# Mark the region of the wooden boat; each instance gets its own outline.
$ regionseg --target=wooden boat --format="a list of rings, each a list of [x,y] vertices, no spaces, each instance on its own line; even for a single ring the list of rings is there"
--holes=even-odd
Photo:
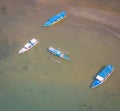
[[[61,50],[53,48],[54,47],[49,47],[48,50],[50,53],[60,58],[64,58],[63,59],[67,60],[71,60],[65,52]],[[60,59],[59,60],[53,59],[52,55],[51,54],[50,59],[58,63],[62,63],[60,61]]]
[[[49,18],[43,25],[43,26],[48,27],[46,26],[50,26],[60,21],[66,17],[66,12],[64,11],[62,11],[57,14]]]
[[[110,64],[106,66],[97,74],[97,75],[95,79],[92,84],[91,88],[94,88],[101,85],[112,73],[114,70],[114,66]]]
[[[29,50],[33,47],[38,44],[39,41],[36,39],[34,38],[32,39],[27,43],[23,46],[23,48],[19,50],[18,54],[24,53],[25,52]]]

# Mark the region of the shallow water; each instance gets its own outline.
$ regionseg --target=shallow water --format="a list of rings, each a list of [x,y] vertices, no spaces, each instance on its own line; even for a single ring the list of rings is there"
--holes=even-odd
[[[120,66],[119,62],[120,52],[120,40],[118,30],[114,30],[110,27],[99,23],[81,18],[77,16],[72,16],[69,12],[67,17],[61,22],[49,28],[44,28],[40,26],[47,20],[48,16],[49,17],[60,10],[61,7],[56,8],[56,6],[51,4],[33,4],[33,2],[25,2],[21,1],[17,2],[12,2],[7,1],[2,2],[1,6],[0,21],[1,26],[0,27],[0,88],[0,111],[54,111],[108,111],[119,111],[120,107],[119,105],[120,101],[120,88],[119,84],[120,72],[119,68]],[[99,87],[95,89],[91,89],[90,86],[96,73],[105,65],[110,63],[115,66],[115,70],[113,74]],[[48,59],[49,54],[46,49],[51,46],[63,49],[67,51],[69,56],[71,57],[72,61],[65,61],[63,60],[61,64],[54,63]],[[37,46],[26,53],[19,55],[17,53],[20,48],[29,40],[33,37],[37,38],[40,42]],[[50,10],[52,6],[54,10]]]

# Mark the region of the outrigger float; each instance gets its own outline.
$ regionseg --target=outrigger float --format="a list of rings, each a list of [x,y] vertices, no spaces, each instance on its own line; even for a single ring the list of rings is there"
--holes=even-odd
[[[43,26],[47,27],[52,25],[55,24],[60,21],[66,17],[66,12],[64,11],[62,11],[57,14],[49,18],[43,25]]]
[[[34,38],[32,39],[27,43],[23,46],[23,48],[19,50],[18,54],[24,53],[25,52],[29,50],[33,47],[38,44],[39,41],[36,39]]]
[[[71,60],[65,52],[65,51],[58,49],[52,48],[54,47],[49,47],[48,50],[50,53],[50,57],[49,55],[50,60],[55,61],[53,62],[61,63],[61,58],[65,60]],[[53,58],[53,54],[54,55],[57,57],[59,58],[57,59]]]
[[[113,65],[109,64],[110,65],[105,66],[97,75],[95,79],[92,84],[91,88],[94,88],[101,85],[104,81],[106,81],[107,78],[111,75],[114,70],[115,69]]]

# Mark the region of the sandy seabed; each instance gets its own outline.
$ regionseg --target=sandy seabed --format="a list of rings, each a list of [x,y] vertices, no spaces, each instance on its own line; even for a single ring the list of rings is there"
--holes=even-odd
[[[120,65],[119,63],[120,51],[119,19],[119,14],[110,11],[109,5],[115,6],[114,1],[105,2],[96,0],[89,2],[89,0],[79,1],[75,1],[63,0],[59,1],[51,0],[22,0],[18,1],[14,0],[1,0],[0,7],[0,65],[0,111],[62,111],[115,111],[119,111],[120,107],[119,105],[120,101],[120,89],[119,85],[120,71],[119,69]],[[90,86],[96,74],[102,67],[109,63],[115,65],[115,70],[108,80],[102,85],[100,87],[95,89],[91,89]],[[65,61],[63,60],[61,64],[54,63],[48,59],[49,54],[46,49],[50,46],[61,48],[68,51],[68,55],[71,57],[72,61]],[[51,27],[47,28],[40,27],[48,18],[62,10],[64,10],[67,12],[67,16],[64,20],[57,24]],[[37,38],[40,42],[36,47],[32,49],[28,52],[21,55],[17,54],[18,50],[28,41],[33,37]],[[109,7],[104,10],[100,8],[98,4],[103,4],[102,7]]]

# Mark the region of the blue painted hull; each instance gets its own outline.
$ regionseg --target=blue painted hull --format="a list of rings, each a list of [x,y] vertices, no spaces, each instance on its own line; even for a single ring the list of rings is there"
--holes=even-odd
[[[65,11],[61,11],[61,12],[49,18],[43,25],[43,26],[47,27],[52,25],[60,21],[65,18],[66,14],[66,12]]]
[[[66,60],[70,60],[70,59],[66,54],[59,50],[52,47],[49,47],[48,50],[51,54],[53,54],[58,57],[62,58]]]
[[[95,79],[92,84],[91,88],[94,88],[101,85],[112,73],[114,70],[114,66],[110,64],[108,65],[101,70],[97,75]]]

